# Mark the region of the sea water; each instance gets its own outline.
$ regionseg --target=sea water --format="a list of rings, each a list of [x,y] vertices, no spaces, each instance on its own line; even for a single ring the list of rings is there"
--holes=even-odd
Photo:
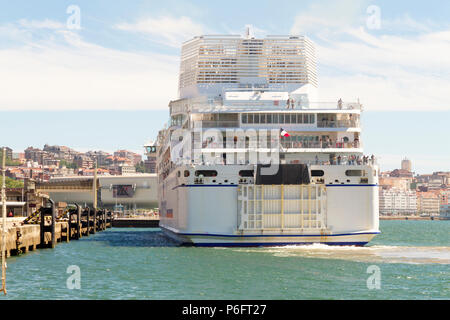
[[[364,247],[342,246],[330,246],[319,244],[292,246],[244,248],[210,248],[180,247],[165,237],[159,229],[111,229],[68,243],[60,243],[53,249],[36,250],[23,255],[8,258],[7,279],[8,294],[0,299],[229,299],[450,299],[450,221],[380,221],[381,234]]]

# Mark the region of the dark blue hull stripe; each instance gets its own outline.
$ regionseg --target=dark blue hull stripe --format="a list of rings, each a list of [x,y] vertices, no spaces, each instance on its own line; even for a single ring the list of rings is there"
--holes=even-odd
[[[172,190],[173,190],[180,187],[238,187],[238,185],[224,185],[202,184],[197,184],[193,185],[179,185],[172,188]]]
[[[372,186],[370,187],[378,186],[377,184],[326,184],[327,187],[363,187]]]
[[[173,190],[180,187],[238,187],[238,185],[224,185],[206,184],[191,184],[187,185],[179,185],[172,188],[172,190]],[[326,184],[327,187],[373,187],[378,186],[377,184]]]
[[[250,247],[271,246],[275,246],[298,245],[311,245],[311,242],[284,242],[276,243],[278,242],[264,243],[265,242],[259,243],[258,242],[252,243],[248,243],[242,242],[244,243],[194,243],[193,246],[200,247]],[[369,242],[319,242],[319,243],[328,245],[341,246],[364,246]]]

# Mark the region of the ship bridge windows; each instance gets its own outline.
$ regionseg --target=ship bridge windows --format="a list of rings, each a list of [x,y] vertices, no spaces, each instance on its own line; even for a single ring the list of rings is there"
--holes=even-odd
[[[178,114],[180,115],[175,115],[171,117],[171,126],[182,126],[185,120],[186,120],[186,116],[182,114]]]
[[[242,114],[241,120],[243,124],[315,124],[315,114],[309,114],[275,113],[249,113],[247,114]]]

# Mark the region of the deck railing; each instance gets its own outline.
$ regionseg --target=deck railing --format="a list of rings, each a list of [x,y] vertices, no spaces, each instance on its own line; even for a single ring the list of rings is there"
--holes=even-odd
[[[257,100],[235,101],[230,100],[226,101],[220,98],[208,99],[205,97],[197,97],[199,98],[184,99],[170,102],[170,108],[171,114],[191,112],[193,113],[200,112],[210,112],[228,110],[245,111],[256,110],[254,111],[267,110],[278,110],[282,111],[287,110],[306,110],[310,109],[329,110],[362,110],[362,105],[358,102],[343,103],[340,105],[336,102],[329,101],[309,102],[304,102],[298,101],[288,107],[287,101],[281,100]]]
[[[321,120],[317,122],[317,127],[320,128],[359,128],[360,124],[359,125],[359,121],[351,120]]]
[[[362,143],[358,141],[348,142],[337,142],[303,141],[281,141],[278,143],[272,143],[268,142],[260,145],[257,143],[252,144],[248,142],[242,143],[234,143],[228,144],[225,142],[220,143],[218,142],[202,142],[201,144],[203,149],[229,149],[231,153],[235,149],[255,149],[259,148],[264,149],[276,149],[282,151],[285,149],[303,149],[301,148],[310,149],[330,149],[334,148],[341,149],[357,149],[362,148]],[[196,145],[199,145],[200,141],[196,141]]]

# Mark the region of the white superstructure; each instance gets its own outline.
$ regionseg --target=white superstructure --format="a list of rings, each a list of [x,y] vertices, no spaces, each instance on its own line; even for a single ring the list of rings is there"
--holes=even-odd
[[[362,110],[360,102],[324,102],[317,99],[317,80],[314,44],[304,36],[270,36],[263,39],[235,36],[199,36],[185,43],[182,47],[179,89],[180,98],[169,103],[171,121],[158,135],[157,165],[160,226],[170,236],[185,243],[200,245],[270,245],[312,243],[363,245],[371,240],[378,232],[378,169],[373,158],[363,157],[360,120]]]

